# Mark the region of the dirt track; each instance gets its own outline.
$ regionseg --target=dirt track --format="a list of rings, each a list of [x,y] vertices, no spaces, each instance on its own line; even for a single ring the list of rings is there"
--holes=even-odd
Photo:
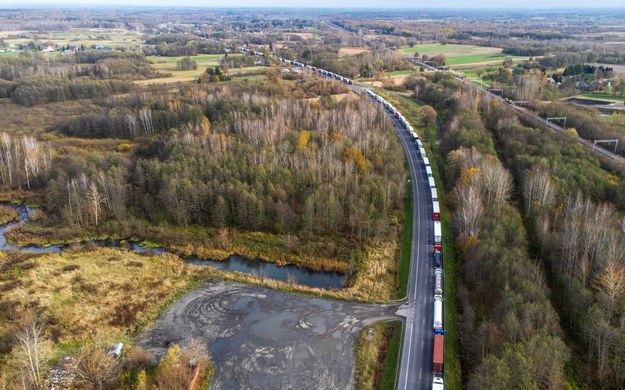
[[[138,344],[160,355],[173,343],[184,344],[185,339],[197,336],[204,337],[217,367],[212,384],[212,389],[353,389],[355,382],[354,359],[354,341],[357,334],[365,325],[383,319],[397,318],[394,314],[397,306],[359,304],[355,303],[324,300],[257,287],[217,282],[207,284],[183,297],[158,319],[154,327],[138,338]]]

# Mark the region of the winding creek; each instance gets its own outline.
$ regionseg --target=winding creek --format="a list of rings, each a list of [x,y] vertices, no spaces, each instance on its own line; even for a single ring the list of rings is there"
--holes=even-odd
[[[226,271],[245,273],[285,282],[294,281],[298,284],[310,287],[327,289],[344,287],[345,276],[336,272],[319,272],[294,266],[280,266],[257,259],[250,259],[235,255],[231,255],[224,261],[203,260],[193,256],[186,256],[182,258],[190,264],[198,266],[209,266]],[[27,251],[41,253],[58,253],[75,245],[90,244],[103,247],[125,248],[139,253],[158,254],[169,252],[164,248],[148,248],[132,242],[111,240],[92,241],[66,245],[54,245],[46,247],[37,246],[19,247],[8,244],[6,237],[6,232],[27,221],[32,213],[32,209],[26,206],[18,206],[11,204],[3,203],[2,205],[14,209],[19,215],[19,220],[0,226],[0,250]]]

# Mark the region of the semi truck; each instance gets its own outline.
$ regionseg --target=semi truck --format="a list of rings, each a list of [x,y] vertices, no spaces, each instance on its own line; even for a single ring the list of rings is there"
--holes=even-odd
[[[443,273],[441,268],[436,268],[435,271],[435,282],[434,293],[437,295],[442,295],[443,293],[443,281],[442,279]]]
[[[433,201],[432,206],[433,204],[433,220],[437,221],[440,220],[440,206],[438,201]]]
[[[426,166],[426,176],[429,177],[433,177],[433,173],[431,167],[431,166],[427,165],[429,166]]]
[[[435,250],[441,251],[442,249],[442,233],[441,222],[439,221],[434,221],[434,250],[437,251]]]
[[[431,188],[431,195],[433,203],[434,201],[438,201],[437,190],[436,188]]]
[[[423,155],[423,162],[426,167],[431,165],[430,164],[429,160],[426,156],[425,158],[425,153],[421,154]]]
[[[433,327],[435,334],[443,334],[443,314],[442,295],[434,295],[434,310]]]
[[[438,334],[434,336],[433,362],[433,372],[434,376],[442,376],[443,372],[444,364],[444,335],[438,335]]]

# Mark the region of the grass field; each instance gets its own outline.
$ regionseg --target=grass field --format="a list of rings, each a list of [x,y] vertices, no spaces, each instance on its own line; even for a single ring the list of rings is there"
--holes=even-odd
[[[438,43],[433,43],[429,44],[419,44],[412,47],[407,47],[402,49],[402,53],[411,54],[417,52],[421,54],[425,54],[447,52],[460,52],[477,48],[482,49],[484,48],[480,46],[469,45],[449,44],[445,45]]]
[[[464,55],[455,57],[451,57],[447,60],[446,64],[449,66],[462,65],[481,63],[496,62],[502,62],[507,58],[518,59],[526,57],[522,57],[508,56],[504,55],[495,53],[493,54],[486,54]]]
[[[406,54],[413,54],[417,52],[420,54],[426,54],[431,57],[440,54],[444,54],[447,58],[446,65],[454,67],[459,66],[477,64],[482,64],[500,62],[507,58],[515,60],[524,60],[529,57],[512,56],[504,55],[501,48],[479,46],[473,45],[464,45],[450,44],[446,45],[438,44],[421,44],[413,47],[403,48],[402,52]]]
[[[386,72],[383,74],[386,76],[391,76],[412,75],[416,73],[417,72],[413,69],[409,70],[402,70],[398,71]]]
[[[345,47],[339,49],[338,56],[341,57],[354,55],[365,52],[369,52],[371,50],[365,47]]]
[[[40,42],[50,42],[59,45],[73,45],[77,46],[84,45],[88,47],[92,45],[100,45],[113,48],[120,47],[133,47],[145,45],[145,41],[142,33],[123,29],[99,29],[72,29],[62,32],[55,32],[44,34],[37,34],[37,40]],[[5,44],[21,44],[34,40],[31,38],[4,38]]]
[[[395,321],[387,326],[391,327],[392,336],[390,340],[382,373],[382,377],[380,385],[380,389],[385,390],[394,390],[396,381],[400,347],[403,330],[403,322]]]
[[[597,99],[608,100],[612,101],[625,102],[625,96],[615,96],[610,93],[586,93],[581,95],[584,97],[593,98]]]
[[[173,74],[172,76],[167,78],[162,78],[151,80],[142,80],[137,83],[142,84],[146,84],[166,82],[178,82],[193,81],[202,75],[205,71],[207,67],[218,66],[222,55],[218,54],[203,54],[189,57],[197,63],[197,69],[191,70],[178,70],[176,67],[177,62],[186,57],[182,56],[174,57],[148,56],[147,59],[152,63],[152,67],[160,72]]]
[[[400,299],[407,296],[407,289],[408,279],[410,272],[410,260],[412,239],[413,219],[413,208],[414,210],[412,185],[407,185],[407,195],[405,205],[405,215],[402,239],[400,249],[400,262],[398,278],[399,280],[399,289],[396,298]]]
[[[392,321],[390,322],[379,322],[368,326],[361,330],[356,341],[355,350],[355,362],[358,379],[358,389],[362,390],[385,389],[391,390],[394,389],[397,364],[399,356],[399,349],[402,331],[402,322],[398,321]]]
[[[37,51],[27,50],[15,50],[17,51],[9,52],[4,52],[0,53],[0,57],[5,57],[14,58],[18,57],[21,53],[33,53]]]
[[[65,343],[84,340],[97,333],[104,338],[125,338],[139,327],[154,319],[160,313],[161,305],[189,287],[193,276],[188,267],[178,257],[170,255],[154,256],[145,256],[131,252],[114,249],[85,247],[59,254],[0,253],[0,262],[3,266],[0,275],[0,285],[3,291],[1,301],[4,305],[15,302],[13,318],[18,317],[25,308],[36,308],[55,325],[58,342]],[[3,321],[0,331],[6,331],[13,323]]]

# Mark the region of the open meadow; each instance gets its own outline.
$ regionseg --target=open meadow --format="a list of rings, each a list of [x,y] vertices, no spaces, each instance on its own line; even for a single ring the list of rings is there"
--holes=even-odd
[[[502,53],[502,49],[500,48],[470,45],[447,44],[434,43],[430,44],[421,44],[411,47],[403,48],[402,52],[406,54],[413,54],[416,52],[421,55],[425,54],[431,57],[438,55],[443,55],[447,58],[446,65],[456,68],[460,68],[463,66],[481,64],[479,65],[490,64],[500,62],[507,58],[514,60],[526,60],[528,57],[506,55]]]
[[[142,33],[123,29],[101,29],[97,28],[81,29],[76,28],[63,31],[58,31],[42,33],[24,32],[9,34],[5,33],[3,39],[6,44],[11,45],[22,44],[31,41],[42,43],[49,43],[64,46],[70,45],[77,46],[83,45],[89,47],[92,45],[99,45],[112,48],[124,47],[133,48],[143,46],[145,41]]]

